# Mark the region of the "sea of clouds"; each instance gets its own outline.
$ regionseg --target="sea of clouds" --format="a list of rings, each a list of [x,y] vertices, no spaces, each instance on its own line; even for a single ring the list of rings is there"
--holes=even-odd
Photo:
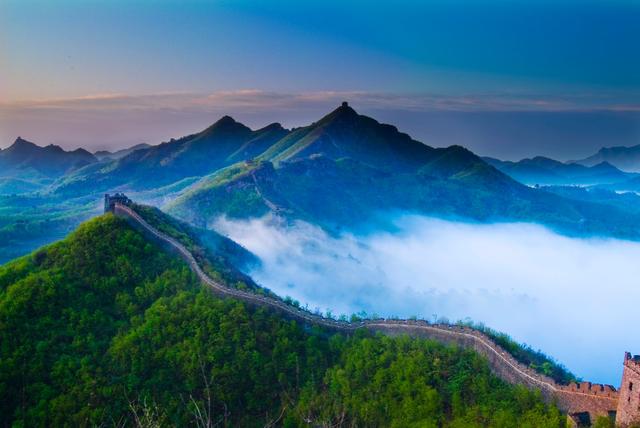
[[[595,382],[619,384],[624,350],[640,353],[640,332],[637,328],[640,297],[640,243],[609,239],[581,239],[562,236],[540,226],[529,224],[471,224],[403,214],[393,220],[393,230],[331,236],[318,227],[301,222],[286,226],[269,218],[244,221],[217,220],[213,226],[257,255],[263,263],[249,272],[257,282],[282,296],[291,296],[312,309],[331,310],[333,314],[350,314],[365,310],[369,314],[406,317],[415,315],[430,319],[445,317],[452,321],[468,319],[485,324],[554,357],[579,376]]]

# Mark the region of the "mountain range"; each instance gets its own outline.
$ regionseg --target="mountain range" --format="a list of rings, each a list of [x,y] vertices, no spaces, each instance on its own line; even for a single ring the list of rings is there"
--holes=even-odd
[[[52,144],[45,147],[41,147],[20,137],[18,137],[12,145],[5,149],[0,151],[0,178],[19,180],[45,181],[51,180],[98,161],[96,157],[84,149],[78,149],[69,152],[64,150],[60,147]]]
[[[81,193],[100,192],[121,186],[129,189],[142,190],[167,185],[188,177],[201,176],[238,161],[256,156],[286,135],[287,131],[278,124],[273,124],[259,130],[254,131],[226,115],[209,127],[201,132],[144,149],[136,150],[116,160],[90,165],[67,176],[54,185],[54,192],[63,195],[74,195]]]
[[[541,223],[568,234],[601,234],[638,239],[640,235],[636,226],[637,214],[608,205],[606,207],[590,201],[569,198],[541,189],[533,189],[508,176],[463,147],[433,148],[412,139],[394,128],[358,114],[347,105],[343,105],[319,121],[293,131],[253,160],[237,163],[206,176],[184,190],[167,208],[170,213],[200,226],[208,226],[220,215],[243,218],[262,216],[271,212],[290,219],[303,219],[331,230],[358,226],[374,220],[382,213],[390,211],[406,211],[438,216],[471,219],[475,221],[524,221]]]
[[[628,199],[614,193],[618,185],[638,186],[639,178],[604,162],[591,167],[563,163],[541,157],[514,162],[483,158],[460,146],[434,148],[415,140],[395,127],[360,114],[345,103],[321,119],[306,126],[288,130],[276,122],[255,131],[226,115],[200,132],[152,146],[136,146],[102,160],[82,149],[69,153],[55,146],[39,147],[21,139],[0,154],[7,171],[18,171],[0,189],[0,234],[6,242],[27,242],[23,234],[37,235],[39,246],[50,236],[58,238],[88,216],[99,212],[99,199],[104,192],[125,191],[140,201],[155,204],[182,219],[203,228],[209,227],[222,215],[234,218],[260,217],[271,213],[289,220],[305,220],[331,231],[360,227],[382,219],[390,212],[411,212],[442,217],[485,222],[502,221],[537,222],[571,235],[600,235],[640,240],[640,216]],[[534,189],[531,184],[552,185],[597,185],[610,193],[559,192],[547,187]],[[37,171],[38,179],[25,179],[25,171]]]
[[[577,163],[565,163],[545,157],[540,156],[524,159],[516,162],[506,161],[488,157],[482,157],[486,162],[508,175],[525,184],[532,185],[596,185],[621,183],[635,177],[636,174],[622,171],[611,164],[605,161],[589,166],[582,165]]]
[[[584,159],[572,161],[574,163],[586,166],[592,166],[602,162],[607,162],[624,171],[635,172],[640,172],[640,145],[637,145],[629,147],[621,147],[623,146],[601,148],[598,152]]]

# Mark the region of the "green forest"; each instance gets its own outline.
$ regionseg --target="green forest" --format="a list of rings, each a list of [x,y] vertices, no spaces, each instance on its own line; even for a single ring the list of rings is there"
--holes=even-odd
[[[219,299],[200,286],[185,264],[151,244],[119,218],[107,214],[83,224],[68,238],[0,267],[0,425],[8,427],[55,426],[294,426],[564,427],[567,419],[554,407],[546,405],[536,393],[504,383],[490,373],[487,362],[474,352],[423,340],[382,337],[362,330],[351,337],[299,324],[266,310],[256,309],[230,299]]]

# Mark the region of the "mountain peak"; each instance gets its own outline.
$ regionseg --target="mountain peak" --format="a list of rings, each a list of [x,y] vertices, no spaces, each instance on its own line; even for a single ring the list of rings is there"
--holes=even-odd
[[[19,147],[20,146],[35,146],[35,144],[29,141],[22,138],[23,137],[18,136],[15,141],[14,140],[13,146]]]
[[[6,149],[5,152],[10,153],[10,152],[15,153],[30,153],[36,149],[40,149],[42,148],[33,143],[20,137],[18,137],[11,146]]]
[[[203,135],[207,135],[214,132],[251,132],[250,128],[237,121],[230,116],[225,115],[209,127],[202,132]]]
[[[351,107],[350,107],[347,101],[343,101],[341,104],[334,112],[341,114],[339,115],[344,115],[353,116],[353,115],[357,116],[359,114]]]
[[[350,122],[358,118],[359,114],[345,101],[340,106],[324,117],[317,122],[318,125],[324,125],[330,123],[339,122],[337,123],[346,122]]]
[[[230,116],[229,115],[225,115],[216,122],[214,123],[217,124],[221,125],[226,124],[233,124],[238,123],[237,121]]]

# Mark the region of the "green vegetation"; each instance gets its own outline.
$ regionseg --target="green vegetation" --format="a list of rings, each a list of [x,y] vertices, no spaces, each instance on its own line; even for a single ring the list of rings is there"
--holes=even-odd
[[[320,226],[329,231],[363,227],[391,210],[418,213],[440,217],[485,222],[516,221],[544,224],[561,233],[572,236],[604,235],[628,239],[640,239],[640,231],[637,226],[640,215],[621,206],[567,198],[539,189],[529,188],[513,181],[462,148],[450,148],[439,152],[438,157],[416,172],[399,172],[389,173],[351,158],[332,159],[325,156],[314,156],[300,160],[282,162],[277,168],[268,162],[261,163],[254,173],[234,176],[231,180],[218,181],[216,173],[173,202],[169,209],[170,213],[196,224],[204,225],[221,215],[237,218],[260,217],[270,210],[267,201],[277,207],[280,214],[290,219],[301,219]]]
[[[475,323],[461,323],[484,333],[503,349],[508,352],[517,360],[521,363],[530,367],[536,371],[551,378],[560,384],[568,384],[572,382],[579,382],[580,380],[564,366],[539,350],[535,350],[527,345],[521,344],[515,341],[508,335],[504,333],[498,332],[481,324]]]
[[[346,107],[340,107],[314,124],[291,132],[260,155],[259,162],[251,174],[242,174],[245,164],[237,164],[212,174],[193,186],[170,206],[170,212],[191,222],[204,225],[220,214],[240,219],[261,216],[274,209],[288,218],[305,220],[331,231],[341,228],[362,227],[382,213],[393,211],[407,211],[448,218],[459,218],[483,222],[503,221],[534,222],[546,225],[562,233],[573,236],[600,235],[640,240],[639,214],[620,205],[603,204],[599,201],[579,200],[522,185],[493,167],[463,147],[433,148],[413,140],[392,126],[381,124]]]
[[[89,202],[81,200],[71,202],[52,200],[36,195],[0,196],[0,264],[30,252],[41,246],[63,238],[76,228],[80,223],[96,213],[96,202],[94,198]]]
[[[521,387],[508,386],[491,375],[485,361],[472,351],[444,347],[434,342],[403,337],[395,338],[376,336],[357,336],[342,343],[337,363],[327,370],[320,388],[310,384],[303,389],[300,401],[296,409],[304,419],[321,422],[322,426],[363,426],[478,427],[556,427],[561,426],[563,419],[556,409],[550,409],[541,402],[540,397]]]
[[[207,426],[208,421],[225,426],[303,426],[342,422],[346,425],[387,426],[429,426],[562,427],[566,420],[556,409],[545,405],[538,394],[506,384],[492,376],[485,361],[475,353],[427,341],[375,336],[363,331],[349,337],[303,326],[263,309],[255,309],[233,300],[220,300],[201,288],[185,264],[160,250],[119,219],[107,214],[84,224],[67,239],[0,267],[0,426],[43,426],[134,425],[136,419],[155,426]]]
[[[251,278],[240,271],[247,267],[260,263],[257,257],[240,245],[214,231],[196,228],[165,214],[157,208],[144,205],[135,205],[134,209],[140,215],[152,226],[165,234],[174,238],[183,244],[196,259],[205,272],[214,279],[230,285],[230,286],[243,289],[251,289],[256,292],[263,293],[263,289],[255,284]]]

